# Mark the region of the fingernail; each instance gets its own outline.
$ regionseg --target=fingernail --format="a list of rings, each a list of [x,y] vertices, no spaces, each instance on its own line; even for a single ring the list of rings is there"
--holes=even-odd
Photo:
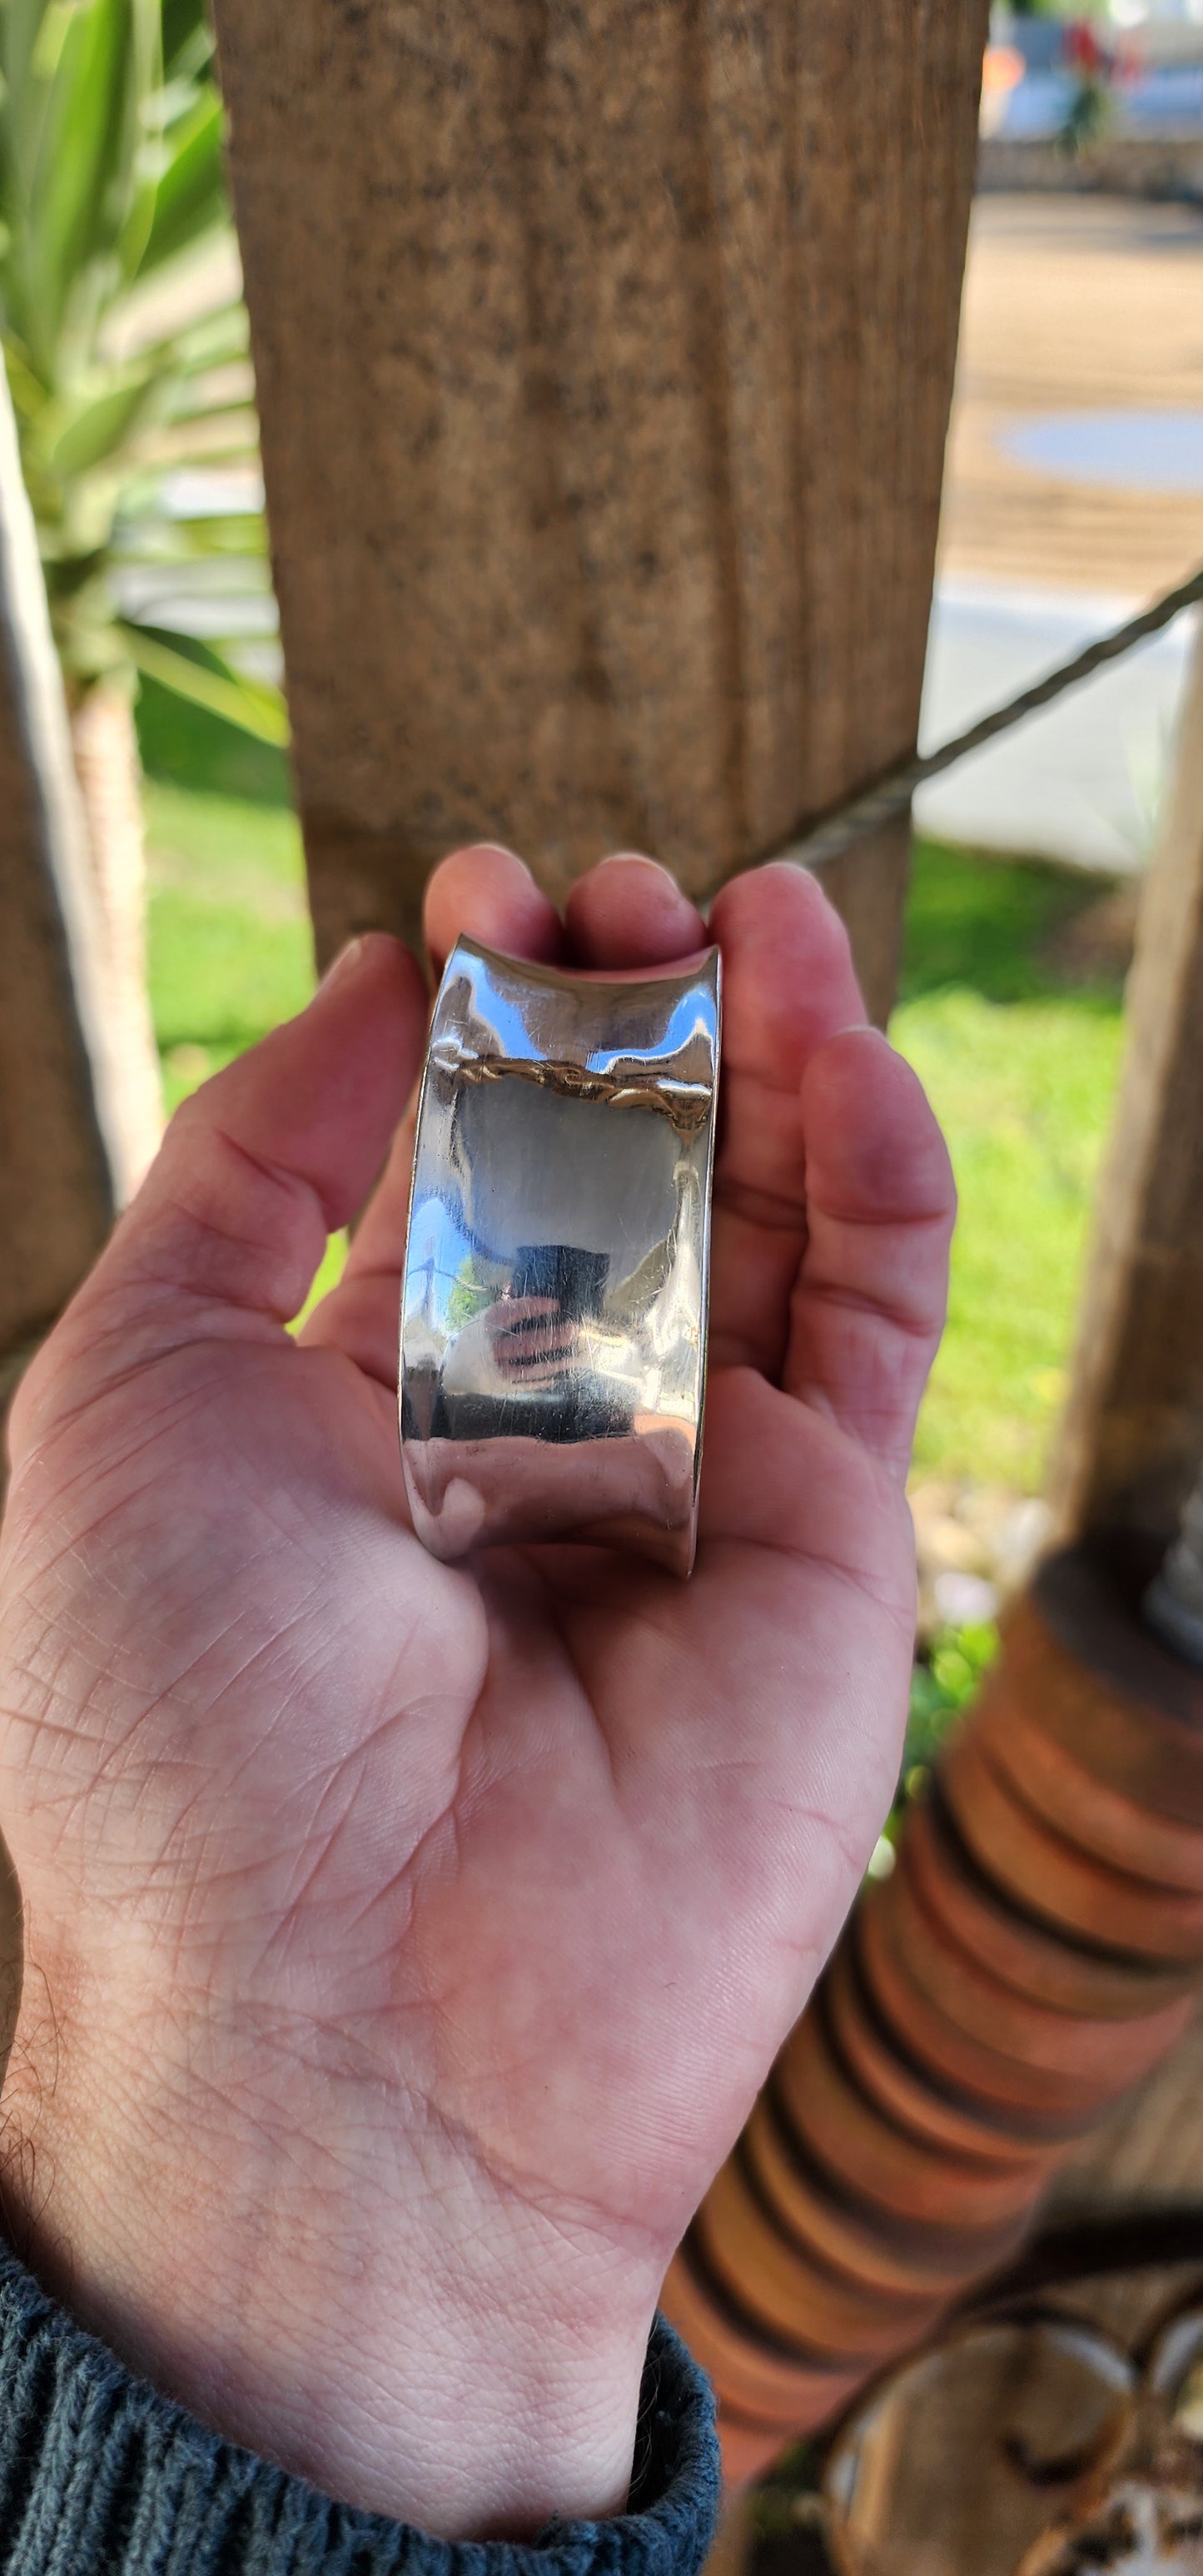
[[[624,850],[610,854],[599,864],[606,865],[617,863],[625,865],[636,865],[653,871],[676,891],[680,891],[674,873],[665,865],[645,853],[631,850]]]
[[[361,934],[349,940],[336,955],[321,977],[317,989],[323,993],[359,963],[365,948],[365,936]]]

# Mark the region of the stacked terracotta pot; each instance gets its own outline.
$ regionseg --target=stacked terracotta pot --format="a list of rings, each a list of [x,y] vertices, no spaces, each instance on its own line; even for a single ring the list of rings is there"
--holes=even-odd
[[[862,1896],[808,2011],[791,2036],[740,2141],[703,2204],[665,2286],[664,2305],[711,2374],[720,2395],[728,2473],[737,2478],[764,2464],[791,2435],[821,2425],[880,2364],[913,2343],[1019,2240],[1051,2166],[1174,2044],[1192,2015],[1203,1956],[1203,1679],[1146,1634],[1138,1610],[1146,1570],[1136,1550],[1074,1549],[1050,1562],[1008,1620],[1002,1654],[974,1712],[943,1755],[926,1797],[910,1810],[894,1875]]]

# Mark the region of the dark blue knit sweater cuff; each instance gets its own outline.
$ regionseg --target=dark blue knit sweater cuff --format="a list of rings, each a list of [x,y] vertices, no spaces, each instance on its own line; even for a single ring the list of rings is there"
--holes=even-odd
[[[553,2522],[530,2543],[447,2543],[406,2525],[332,2501],[301,2480],[221,2439],[131,2374],[48,2299],[7,2248],[0,2244],[0,2576],[179,2576],[454,2576],[696,2576],[712,2535],[718,2488],[718,2459],[710,2392],[684,2347],[662,2319],[653,2330],[644,2377],[634,2479],[628,2512],[607,2522]]]

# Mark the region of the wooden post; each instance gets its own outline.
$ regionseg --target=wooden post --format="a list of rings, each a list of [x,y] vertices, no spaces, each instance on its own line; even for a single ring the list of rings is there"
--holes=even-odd
[[[1176,756],[1162,825],[1141,904],[1136,955],[1128,986],[1126,1052],[1109,1148],[1101,1181],[1070,1391],[1051,1480],[1053,1504],[1066,1527],[1091,1529],[1122,1522],[1165,1542],[1203,1459],[1203,624],[1197,633],[1179,718]],[[1203,2121],[1200,2110],[1203,2022],[1101,2132],[1060,2180],[1054,2198],[1057,2208],[1091,2208],[1118,2201],[1199,2198]]]
[[[91,870],[59,669],[50,628],[36,537],[22,478],[7,379],[0,361],[0,1244],[0,1424],[22,1367],[104,1243],[117,1208],[137,1176],[139,1126],[105,1008],[103,925]],[[8,1853],[0,1838],[0,2082],[15,2025],[22,1970],[20,1896]]]
[[[709,2365],[721,2394],[732,2475],[784,2430],[827,2420],[855,2378],[914,2341],[948,2301],[998,2261],[998,2236],[1048,2206],[1079,2211],[1130,2199],[1199,2199],[1201,2026],[1195,2016],[1203,1958],[1203,1673],[1168,1649],[1142,1618],[1142,1597],[1203,1452],[1203,639],[1186,690],[1174,780],[1144,899],[1129,1001],[1128,1043],[1057,1476],[1060,1509],[1078,1542],[1049,1561],[1007,1618],[1001,1657],[969,1719],[939,1757],[927,1803],[909,1812],[893,1877],[859,1901],[811,2005],[791,2036],[736,2151],[705,2199],[666,2284],[665,2304]],[[1137,2099],[1111,2107],[1142,2076]]]
[[[380,0],[338,11],[317,0],[216,0],[232,173],[251,320],[296,766],[319,956],[371,922],[416,936],[423,879],[441,851],[472,836],[498,836],[528,855],[554,894],[607,848],[637,845],[662,857],[692,890],[779,841],[908,753],[915,740],[976,133],[985,0],[883,0],[869,11],[848,0],[596,0],[550,13],[526,0]],[[831,870],[879,1017],[892,989],[908,837],[899,827]]]
[[[7,385],[0,366],[0,1241],[0,1410],[25,1358],[91,1264],[135,1175],[136,1142],[105,1004],[103,930],[89,863],[58,665],[52,641],[34,530],[22,479]]]
[[[1064,1528],[1083,1531],[1119,1522],[1167,1540],[1203,1456],[1203,628],[1199,629],[1180,716],[1176,759],[1164,821],[1142,899],[1136,955],[1128,987],[1126,1054],[1107,1160],[1101,1180],[1069,1397],[1052,1477],[1053,1504]]]

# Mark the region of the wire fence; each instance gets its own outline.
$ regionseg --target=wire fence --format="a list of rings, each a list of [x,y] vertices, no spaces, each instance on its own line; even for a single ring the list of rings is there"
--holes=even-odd
[[[706,891],[711,896],[728,876],[772,860],[786,859],[810,867],[821,866],[854,846],[859,839],[907,811],[917,788],[990,742],[1171,623],[1184,609],[1203,600],[1203,565],[1139,613],[1101,637],[927,755],[916,755],[824,816],[716,878]]]

